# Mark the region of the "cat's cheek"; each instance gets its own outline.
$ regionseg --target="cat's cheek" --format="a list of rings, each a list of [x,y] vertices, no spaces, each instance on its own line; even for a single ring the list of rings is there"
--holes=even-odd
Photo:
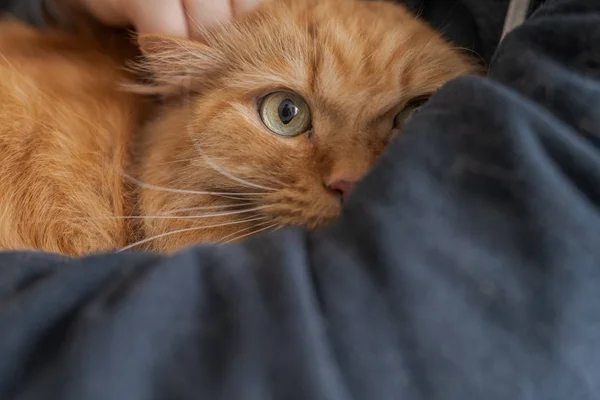
[[[317,143],[316,136],[313,129],[312,129],[306,133],[306,136],[308,140],[312,145],[316,146]]]

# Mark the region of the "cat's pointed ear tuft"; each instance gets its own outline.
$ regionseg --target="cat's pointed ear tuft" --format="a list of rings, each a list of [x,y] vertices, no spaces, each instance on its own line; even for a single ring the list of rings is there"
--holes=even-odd
[[[142,34],[138,36],[138,44],[143,53],[148,56],[152,56],[172,52],[183,52],[192,55],[199,53],[204,53],[212,51],[209,46],[199,42],[181,38],[152,34]]]
[[[211,72],[217,69],[220,64],[220,59],[214,50],[208,46],[199,42],[180,38],[149,34],[138,35],[138,43],[144,59],[136,65],[137,70],[151,75],[154,83],[162,87],[172,87],[174,91],[181,89],[185,86],[201,83],[202,78]]]

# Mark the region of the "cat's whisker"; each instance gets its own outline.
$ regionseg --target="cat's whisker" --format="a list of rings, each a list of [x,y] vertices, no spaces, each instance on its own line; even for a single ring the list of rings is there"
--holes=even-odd
[[[203,150],[197,140],[193,137],[192,132],[192,128],[189,124],[185,127],[187,132],[197,153],[198,153],[208,166],[212,168],[217,172],[225,177],[230,179],[238,183],[247,187],[255,188],[273,192],[277,190],[276,189],[256,184],[244,179],[238,177],[232,174],[221,167],[215,163],[213,159],[209,158]]]
[[[249,219],[235,221],[231,222],[212,225],[203,226],[181,229],[176,230],[153,236],[139,241],[117,250],[116,253],[124,252],[156,240],[167,237],[179,234],[197,231],[206,229],[217,228],[221,227],[234,225],[261,220],[265,219],[265,217],[258,217]]]
[[[231,192],[219,192],[197,191],[193,190],[181,189],[169,188],[156,185],[149,184],[141,181],[129,175],[124,173],[123,175],[125,179],[138,186],[146,189],[160,191],[183,194],[205,195],[209,195],[228,198],[234,199],[238,199],[245,196],[260,196],[265,194],[263,193],[259,193],[237,192],[239,193]]]
[[[187,212],[199,211],[208,210],[212,210],[227,209],[254,205],[250,202],[242,203],[226,205],[205,206],[197,207],[183,208],[179,209],[171,210],[161,213],[160,215],[168,215]]]
[[[196,151],[200,156],[206,164],[225,177],[230,179],[244,186],[253,188],[260,189],[272,192],[276,191],[276,189],[264,186],[250,182],[247,180],[236,176],[227,171],[220,166],[215,163],[213,159],[209,158],[203,150],[197,140],[195,140],[192,134],[192,128],[189,124],[186,126],[186,130],[191,140]],[[189,99],[189,89],[188,94],[187,98]],[[191,78],[190,81],[190,87],[191,85]]]
[[[264,186],[250,182],[244,179],[238,177],[225,170],[208,157],[202,149],[197,141],[190,135],[192,139],[194,147],[198,153],[209,166],[222,175],[238,183],[248,187],[256,188],[261,189],[272,192],[276,191],[276,189],[269,187]]]
[[[219,240],[218,242],[222,244],[227,242],[226,241],[226,240],[236,236],[244,232],[245,232],[259,228],[271,223],[273,222],[269,220],[265,220],[267,221],[257,223],[252,225],[252,226],[244,228],[230,234],[228,234],[220,239]]]
[[[236,210],[228,212],[219,212],[210,214],[188,215],[172,215],[180,212],[210,210],[218,210],[218,206],[213,206],[206,208],[201,207],[177,210],[173,210],[168,212],[157,215],[125,216],[116,215],[95,217],[79,217],[61,218],[66,221],[83,221],[106,220],[142,220],[146,219],[157,220],[176,220],[214,218],[225,217],[250,213],[274,207],[276,205],[272,204],[252,208]],[[243,205],[239,205],[223,206],[226,208],[240,207]],[[40,220],[36,222],[30,221],[27,223],[37,223],[44,222],[47,220]],[[248,203],[245,205],[253,205],[253,203]]]
[[[225,199],[236,200],[249,200],[249,198],[247,197],[238,197],[226,195],[222,195],[218,197],[220,197]]]
[[[251,182],[247,180],[234,175],[215,163],[214,159],[209,157],[203,150],[197,140],[195,140],[192,134],[192,128],[189,124],[186,126],[186,130],[191,140],[196,151],[201,157],[205,162],[206,164],[225,177],[230,179],[238,183],[247,187],[264,190],[272,192],[276,192],[276,189]],[[191,77],[188,76],[188,90],[186,99],[189,104],[189,96],[191,84]]]
[[[273,177],[266,176],[261,178],[262,179],[266,181],[277,185],[281,188],[288,188],[291,186],[288,184],[286,184],[279,180]]]
[[[199,215],[179,216],[173,215],[164,215],[148,216],[144,215],[140,216],[108,216],[103,218],[110,219],[123,220],[158,219],[180,220],[185,219],[193,219],[214,218],[230,216],[253,212],[263,210],[274,206],[272,205],[267,205],[243,210],[239,210],[228,212],[218,213]],[[94,219],[103,219],[101,217]]]
[[[234,237],[224,242],[221,243],[224,244],[228,244],[233,242],[238,241],[249,236],[251,236],[270,229],[274,228],[276,228],[272,230],[275,231],[282,228],[284,226],[277,223],[276,223],[266,227],[252,231],[243,235]]]

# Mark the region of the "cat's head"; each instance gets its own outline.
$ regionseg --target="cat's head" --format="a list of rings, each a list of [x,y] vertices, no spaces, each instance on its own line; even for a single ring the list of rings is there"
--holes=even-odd
[[[390,3],[349,0],[272,0],[228,25],[206,34],[206,43],[155,36],[141,36],[140,43],[145,55],[143,67],[154,75],[154,90],[178,96],[148,131],[139,177],[146,185],[140,204],[142,214],[151,215],[172,211],[179,216],[217,215],[213,217],[148,220],[146,224],[147,237],[181,229],[187,233],[168,236],[170,241],[154,246],[160,248],[174,247],[173,241],[183,243],[236,239],[256,231],[289,224],[315,228],[337,217],[356,183],[362,179],[415,110],[442,85],[453,78],[476,71],[475,63],[455,50],[432,29],[399,6]],[[222,227],[192,230],[196,227],[229,224]],[[193,194],[194,191],[216,193],[212,195]]]

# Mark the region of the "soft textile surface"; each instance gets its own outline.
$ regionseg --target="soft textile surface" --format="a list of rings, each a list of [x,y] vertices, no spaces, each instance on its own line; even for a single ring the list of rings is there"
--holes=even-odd
[[[446,86],[426,105],[352,198],[342,221],[322,233],[308,234],[293,229],[256,238],[240,246],[196,248],[167,259],[141,254],[104,255],[81,260],[68,260],[37,254],[5,254],[0,257],[0,399],[114,400],[119,399],[385,399],[504,400],[508,399],[593,400],[600,399],[600,76],[600,0],[550,0],[526,24],[508,36],[493,58],[490,78],[462,78]]]

